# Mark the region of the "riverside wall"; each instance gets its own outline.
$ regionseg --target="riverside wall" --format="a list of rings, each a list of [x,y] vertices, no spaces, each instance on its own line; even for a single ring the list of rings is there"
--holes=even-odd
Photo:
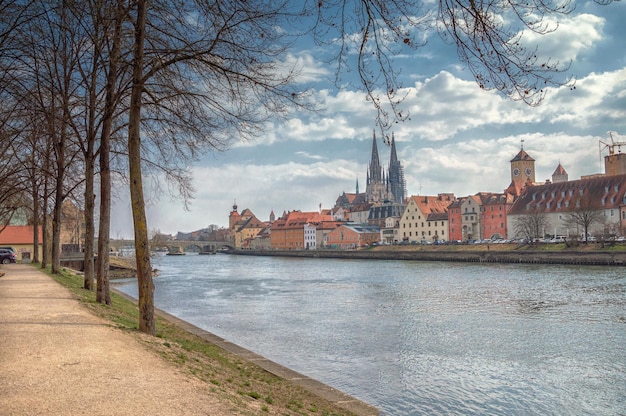
[[[364,259],[387,260],[438,261],[459,262],[492,263],[560,264],[581,265],[626,266],[626,252],[596,251],[536,251],[528,250],[518,251],[514,250],[506,251],[473,250],[469,251],[441,250],[434,251],[406,250],[389,250],[368,249],[364,250],[229,250],[228,254],[239,255],[264,256],[274,256],[312,258]]]

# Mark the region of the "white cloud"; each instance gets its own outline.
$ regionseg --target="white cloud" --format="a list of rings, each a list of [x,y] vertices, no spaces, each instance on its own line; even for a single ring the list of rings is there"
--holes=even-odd
[[[602,17],[590,14],[581,14],[577,15],[560,16],[558,21],[554,18],[548,18],[544,19],[548,26],[557,29],[552,32],[541,34],[529,31],[525,32],[522,40],[531,50],[536,45],[540,45],[538,52],[540,55],[540,61],[549,58],[566,63],[572,60],[576,60],[581,53],[593,47],[594,44],[602,40],[602,31],[605,21]]]
[[[615,141],[623,141],[626,134],[626,66],[623,35],[611,33],[615,43],[603,31],[613,27],[624,30],[606,8],[606,18],[585,14],[566,16],[555,33],[533,39],[529,33],[525,40],[540,43],[542,52],[562,60],[586,59],[584,68],[593,68],[577,78],[576,89],[550,88],[542,105],[534,108],[508,100],[497,93],[482,90],[458,68],[451,72],[445,71],[450,60],[441,58],[439,49],[424,49],[422,61],[446,63],[436,68],[403,59],[403,75],[418,81],[401,91],[408,93],[402,107],[410,111],[411,120],[394,126],[399,158],[404,165],[408,193],[428,195],[449,191],[461,196],[483,191],[501,191],[510,184],[509,161],[518,153],[522,139],[525,148],[536,161],[537,181],[549,179],[560,161],[572,179],[604,170],[598,141],[609,141],[606,131],[616,131]],[[329,208],[343,191],[354,192],[358,177],[361,192],[365,189],[365,176],[370,155],[372,131],[375,127],[375,111],[362,93],[350,90],[335,91],[325,87],[314,92],[312,99],[323,109],[316,113],[293,112],[284,123],[274,122],[266,124],[266,131],[253,142],[235,144],[229,151],[214,158],[207,158],[193,168],[194,184],[198,192],[189,212],[184,211],[180,202],[164,197],[147,209],[150,228],[158,228],[163,232],[191,231],[213,224],[226,225],[235,198],[240,209],[249,208],[262,220],[267,220],[272,209],[278,216],[285,210],[317,211],[320,203]],[[299,63],[306,70],[301,80],[313,83],[322,81],[328,74],[325,65],[315,61],[313,55],[301,54],[288,58]],[[128,198],[121,197],[114,209],[112,235],[132,235]],[[599,62],[588,59],[601,43],[616,54]],[[381,163],[387,166],[389,150],[379,141]],[[599,65],[609,62],[609,67]]]
[[[291,54],[287,55],[285,62],[285,66],[288,68],[298,68],[297,83],[309,83],[318,82],[326,79],[330,74],[326,65],[316,59],[308,53],[302,53],[297,55]]]

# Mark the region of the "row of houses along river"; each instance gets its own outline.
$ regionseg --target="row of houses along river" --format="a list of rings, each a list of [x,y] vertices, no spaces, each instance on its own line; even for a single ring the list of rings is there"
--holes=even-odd
[[[207,256],[193,255],[156,257],[152,264],[160,271],[155,280],[155,306],[219,336],[376,406],[383,415],[618,415],[626,413],[626,279],[622,267],[593,266],[330,259],[217,255]],[[138,296],[135,280],[119,281],[117,288],[132,296]]]

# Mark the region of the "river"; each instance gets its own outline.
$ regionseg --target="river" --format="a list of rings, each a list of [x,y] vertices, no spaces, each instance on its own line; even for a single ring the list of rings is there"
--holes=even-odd
[[[152,265],[160,271],[154,282],[156,307],[263,356],[352,395],[379,408],[382,415],[626,415],[626,274],[623,268],[396,261],[316,259],[217,255],[157,256]],[[115,287],[137,298],[136,281],[121,281]]]

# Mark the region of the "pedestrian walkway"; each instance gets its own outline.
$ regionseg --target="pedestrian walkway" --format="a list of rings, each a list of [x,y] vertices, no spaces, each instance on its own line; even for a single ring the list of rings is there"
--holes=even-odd
[[[171,364],[152,353],[138,341],[137,334],[129,334],[113,327],[109,323],[95,316],[74,299],[69,291],[31,265],[12,264],[0,266],[0,291],[0,415],[169,415],[235,415],[240,413],[213,393],[207,384],[184,374]]]

